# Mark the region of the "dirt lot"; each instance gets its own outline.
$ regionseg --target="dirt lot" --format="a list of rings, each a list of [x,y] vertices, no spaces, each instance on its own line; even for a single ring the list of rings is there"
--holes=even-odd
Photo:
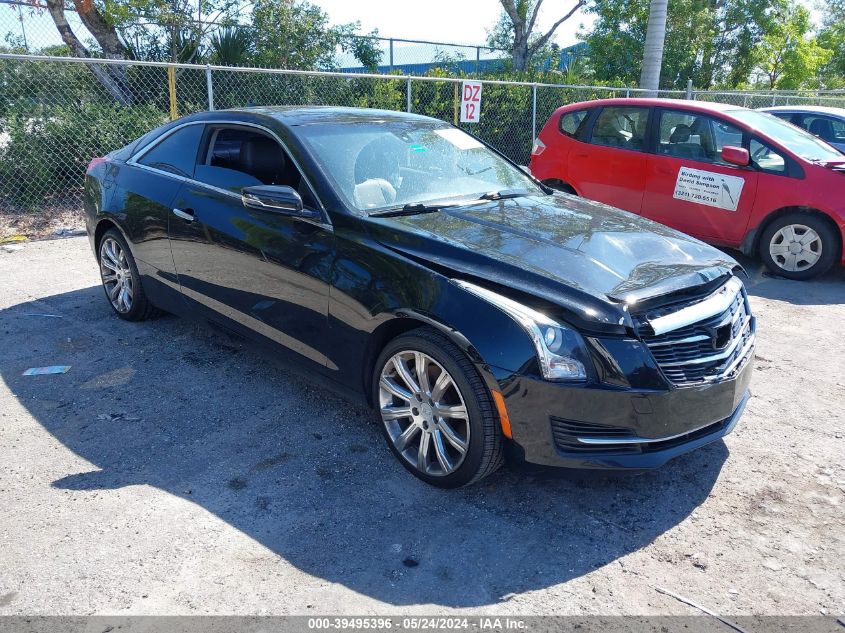
[[[30,240],[50,238],[69,235],[84,232],[85,225],[79,202],[73,201],[67,203],[48,206],[36,212],[13,211],[0,206],[0,245],[16,242],[23,238]]]
[[[104,301],[86,237],[26,243],[21,250],[0,251],[0,509],[0,614],[214,614],[439,613],[459,610],[503,614],[694,614],[696,610],[657,590],[665,588],[726,615],[845,613],[845,276],[840,270],[813,284],[768,278],[751,262],[752,304],[759,318],[758,358],[751,401],[737,430],[727,438],[650,474],[589,481],[532,476],[505,470],[479,487],[446,493],[418,482],[392,459],[369,415],[257,356],[242,344],[171,316],[139,325],[117,320]],[[65,375],[22,377],[27,367],[71,364]]]

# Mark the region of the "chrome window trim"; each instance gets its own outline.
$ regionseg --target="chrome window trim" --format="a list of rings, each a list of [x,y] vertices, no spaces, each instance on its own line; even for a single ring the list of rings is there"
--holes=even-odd
[[[322,227],[332,227],[331,222],[323,204],[305,173],[286,145],[275,132],[261,125],[248,122],[212,119],[206,120],[185,122],[175,126],[138,150],[127,160],[126,164],[162,175],[173,177],[182,182],[206,187],[217,192],[235,197],[240,201],[241,195],[192,178],[169,172],[145,165],[138,162],[144,155],[177,131],[186,127],[194,125],[225,125],[233,127],[243,126],[255,128],[265,133],[278,143],[297,169],[319,206],[318,210],[323,218],[323,222],[310,222]],[[299,218],[305,221],[310,221],[307,218]]]
[[[743,284],[737,277],[733,276],[715,292],[702,301],[683,308],[677,311],[648,321],[653,330],[655,335],[661,335],[698,322],[721,313],[728,309],[742,290]]]

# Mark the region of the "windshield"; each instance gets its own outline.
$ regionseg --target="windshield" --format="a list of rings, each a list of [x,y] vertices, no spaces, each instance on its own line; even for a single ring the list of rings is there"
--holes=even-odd
[[[395,120],[309,125],[297,128],[298,134],[313,153],[336,190],[351,208],[366,213],[408,205],[477,198],[485,193],[505,191],[534,195],[543,193],[532,179],[465,132],[437,121]]]
[[[809,161],[843,160],[842,154],[835,149],[811,134],[770,114],[751,110],[736,110],[728,112],[731,116],[763,134],[768,136],[782,144],[786,148],[801,157]]]

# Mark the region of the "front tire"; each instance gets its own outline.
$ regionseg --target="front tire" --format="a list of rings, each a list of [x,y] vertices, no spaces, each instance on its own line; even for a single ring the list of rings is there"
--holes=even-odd
[[[435,330],[421,327],[395,339],[385,347],[375,365],[373,381],[373,397],[381,428],[390,449],[403,466],[423,481],[441,488],[454,488],[472,484],[491,474],[503,464],[503,453],[499,419],[489,390],[468,358],[451,340]]]
[[[807,213],[791,213],[774,219],[764,230],[760,239],[760,252],[762,260],[771,271],[780,276],[795,280],[807,280],[823,274],[830,268],[838,257],[840,245],[835,232],[827,222],[815,215]]]
[[[115,229],[110,229],[104,233],[98,246],[98,262],[100,267],[101,281],[107,300],[118,317],[129,321],[142,321],[158,315],[159,311],[148,299],[143,290],[134,257],[121,233]]]

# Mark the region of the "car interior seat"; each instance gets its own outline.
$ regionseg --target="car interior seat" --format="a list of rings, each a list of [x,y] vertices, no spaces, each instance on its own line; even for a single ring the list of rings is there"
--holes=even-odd
[[[833,125],[831,121],[827,119],[817,118],[812,121],[809,127],[809,132],[825,141],[836,141]]]
[[[711,160],[715,159],[716,154],[711,132],[709,128],[709,119],[700,117],[695,119],[690,127],[691,135],[697,135],[699,138],[699,146],[703,151],[703,156]]]
[[[611,117],[600,116],[592,133],[592,141],[597,144],[615,147],[624,147],[628,141],[620,131],[618,123]]]
[[[353,201],[356,207],[363,209],[384,206],[394,203],[397,197],[397,191],[391,182],[399,173],[399,163],[395,145],[383,137],[379,137],[370,142],[362,148],[356,159],[354,167],[354,175],[355,185],[353,191]]]
[[[644,128],[642,129],[637,125],[637,121],[633,118],[625,114],[624,117],[628,122],[631,128],[631,138],[626,141],[625,147],[636,150],[642,150],[644,142]]]
[[[257,137],[242,141],[238,162],[239,170],[254,176],[267,185],[286,185],[295,188],[299,186],[299,176],[294,165],[287,161],[278,144],[271,139],[263,137]]]
[[[692,131],[691,126],[684,124],[678,124],[671,133],[666,151],[670,155],[683,158],[696,159],[705,159],[705,151],[699,143],[690,142]]]

